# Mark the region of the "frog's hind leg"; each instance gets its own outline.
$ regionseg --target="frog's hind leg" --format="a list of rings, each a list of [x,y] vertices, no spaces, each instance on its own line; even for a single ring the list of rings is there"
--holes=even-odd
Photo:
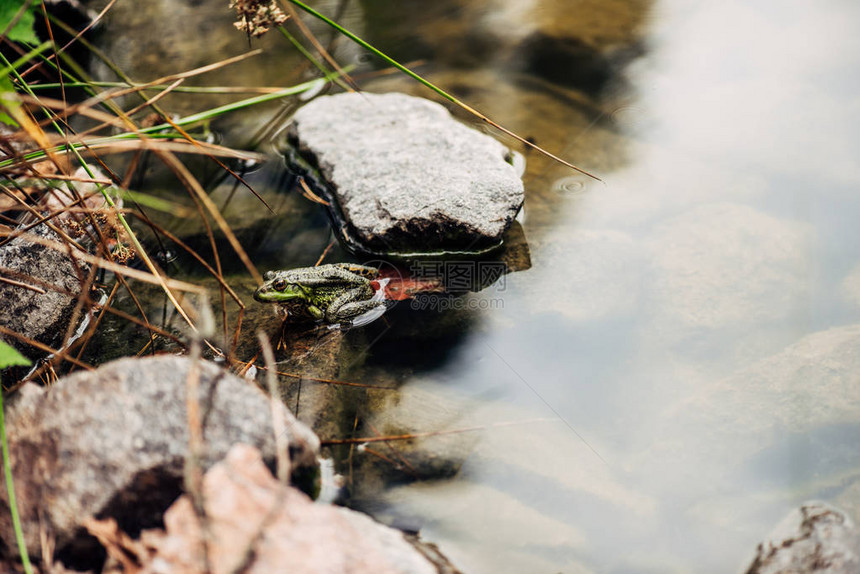
[[[373,291],[369,283],[361,287],[343,293],[333,300],[328,306],[325,313],[327,322],[332,323],[345,322],[366,312],[379,306],[383,301],[371,299],[373,295]]]

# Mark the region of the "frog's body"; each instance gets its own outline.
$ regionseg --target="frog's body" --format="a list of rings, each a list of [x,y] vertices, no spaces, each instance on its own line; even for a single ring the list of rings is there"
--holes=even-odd
[[[376,269],[364,266],[340,263],[266,273],[264,277],[265,281],[254,293],[254,299],[263,302],[275,302],[285,306],[290,313],[302,312],[314,319],[324,321],[331,324],[348,322],[357,317],[384,304],[384,301],[374,299],[374,290],[370,281],[379,273]]]

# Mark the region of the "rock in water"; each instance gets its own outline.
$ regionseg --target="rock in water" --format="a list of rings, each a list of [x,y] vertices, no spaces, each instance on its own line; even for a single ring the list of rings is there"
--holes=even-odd
[[[81,523],[88,517],[113,518],[129,533],[158,524],[162,513],[181,493],[186,458],[189,454],[186,403],[186,387],[191,361],[185,357],[161,356],[144,359],[121,359],[91,372],[78,372],[59,380],[47,390],[32,384],[23,387],[7,411],[6,425],[17,498],[26,544],[31,554],[40,555],[40,531],[44,529],[55,542],[58,553],[74,561],[91,557],[95,541],[82,532]],[[199,361],[199,401],[204,447],[201,466],[205,469],[224,457],[234,443],[257,446],[270,461],[276,456],[269,400],[258,388],[206,361]],[[293,483],[308,485],[316,475],[319,440],[281,404],[280,413],[287,430]],[[7,548],[16,548],[5,488],[0,491],[0,537]]]
[[[767,540],[758,546],[756,556],[745,574],[788,574],[801,573],[848,574],[860,572],[860,534],[849,517],[840,510],[821,502],[809,502],[789,514],[777,527]]]
[[[482,253],[497,247],[523,203],[524,194],[522,181],[513,165],[511,151],[492,138],[456,121],[443,106],[425,99],[399,94],[346,93],[319,98],[297,111],[288,138],[299,154],[287,154],[292,167],[307,174],[328,197],[333,216],[340,227],[344,243],[351,249],[376,255],[402,256],[444,253]]]

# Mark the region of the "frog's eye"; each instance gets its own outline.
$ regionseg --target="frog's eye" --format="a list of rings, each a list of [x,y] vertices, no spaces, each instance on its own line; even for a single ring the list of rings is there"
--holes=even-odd
[[[275,290],[280,291],[284,291],[287,285],[286,281],[282,278],[277,278],[272,284],[272,286]]]

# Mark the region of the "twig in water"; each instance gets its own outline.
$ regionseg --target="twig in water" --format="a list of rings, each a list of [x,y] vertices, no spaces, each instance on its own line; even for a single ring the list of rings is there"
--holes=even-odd
[[[417,477],[418,475],[416,470],[399,450],[393,445],[387,442],[385,444],[409,471],[413,475]],[[368,421],[368,425],[375,435],[380,436],[382,435],[373,424]],[[397,461],[393,461],[393,466],[397,467],[398,465]],[[369,452],[370,449],[365,448],[365,452]]]
[[[205,288],[185,282],[164,277],[156,276],[126,266],[120,265],[99,257],[91,255],[83,250],[79,251],[75,250],[74,256],[92,265],[97,265],[109,271],[152,284],[158,284],[163,283],[177,290],[200,294],[205,293]],[[68,253],[71,249],[58,242],[30,234],[22,234],[31,242],[59,251]],[[15,232],[0,229],[0,238],[15,234]],[[161,277],[162,281],[157,280]]]
[[[20,334],[0,324],[0,334],[15,338],[30,346],[34,347],[55,357],[55,358],[65,360],[82,368],[89,370],[94,370],[93,367],[68,355],[65,351],[55,349],[45,344]]]
[[[314,377],[299,374],[276,371],[277,375],[285,376],[291,378],[298,379],[301,381],[308,381],[326,384],[361,388],[383,390],[397,390],[396,387],[383,386],[334,380]],[[259,367],[262,369],[267,369],[267,367]]]
[[[539,418],[541,419],[533,419],[486,425],[441,431],[424,432],[399,435],[338,439],[324,440],[320,441],[321,446],[330,446],[350,444],[359,444],[377,442],[383,442],[401,440],[409,440],[428,437],[479,431],[488,429],[541,422],[558,422],[553,419]]]
[[[277,385],[274,355],[270,341],[264,332],[258,330],[257,334],[266,366],[266,377],[269,394],[269,398],[275,442],[277,462],[277,478],[283,484],[288,485],[290,474],[290,461],[287,436],[287,431],[282,412],[283,408],[280,403]]]
[[[302,192],[302,196],[311,201],[322,205],[329,206],[329,202],[321,198],[312,191],[303,178],[299,178],[299,182]]]
[[[322,253],[315,264],[315,267],[320,265],[334,245],[335,242],[335,238],[332,239]]]

